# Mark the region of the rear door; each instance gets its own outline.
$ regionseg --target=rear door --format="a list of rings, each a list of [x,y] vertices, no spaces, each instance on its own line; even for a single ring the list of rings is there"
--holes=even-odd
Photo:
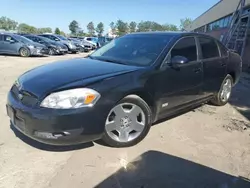
[[[221,55],[217,41],[215,39],[208,37],[199,37],[201,59],[203,63],[204,78],[203,91],[205,96],[210,95],[217,92],[220,88],[221,84],[223,81],[225,77],[226,71],[226,59],[227,57]]]

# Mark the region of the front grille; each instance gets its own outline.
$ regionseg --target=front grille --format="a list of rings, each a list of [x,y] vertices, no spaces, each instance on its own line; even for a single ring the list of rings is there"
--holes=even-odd
[[[30,93],[26,91],[22,90],[20,91],[15,84],[12,88],[11,91],[13,95],[16,99],[16,100],[20,101],[23,105],[31,107],[35,106],[38,102],[38,101],[37,97]]]

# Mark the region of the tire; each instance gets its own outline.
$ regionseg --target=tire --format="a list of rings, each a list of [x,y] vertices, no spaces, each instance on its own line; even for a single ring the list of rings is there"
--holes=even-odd
[[[20,47],[19,53],[21,57],[29,57],[30,55],[30,50],[26,48],[22,47],[21,49]]]
[[[72,54],[77,54],[77,51],[73,51]]]
[[[55,54],[55,49],[53,48],[49,48],[49,55],[55,55],[56,53]]]
[[[233,80],[232,76],[228,74],[225,78],[222,83],[219,91],[211,101],[212,104],[218,106],[223,106],[227,104],[230,98],[232,91],[233,84]],[[226,87],[225,86],[225,85],[227,82],[231,82],[230,83],[226,85],[231,85]],[[227,88],[226,91],[228,91],[227,95],[224,89],[225,88],[226,88]],[[224,96],[223,94],[224,92]]]
[[[112,108],[107,117],[107,119],[105,123],[104,136],[103,134],[102,140],[108,145],[112,147],[129,147],[135,145],[144,139],[148,133],[152,124],[152,114],[150,109],[148,105],[144,100],[139,97],[135,95],[130,95],[124,98]],[[129,112],[124,117],[122,113],[119,115],[115,113],[114,112],[116,108],[120,108],[120,106],[124,106],[121,108],[129,107],[127,106],[132,105],[132,108],[129,110],[135,109],[134,113],[129,114]],[[124,135],[128,135],[130,136],[126,137],[130,139],[120,140],[121,134],[121,132],[125,132],[128,134],[122,134]],[[108,126],[112,124],[114,128],[115,127],[116,130],[113,131],[109,131]],[[136,123],[140,121],[139,126],[139,131],[134,130],[132,127],[136,126],[138,130],[138,123]],[[117,123],[109,123],[111,117],[112,121]],[[139,112],[139,114],[137,115],[133,115],[137,112]],[[121,116],[120,117],[116,119],[117,116]],[[134,120],[135,121],[137,122],[133,124]],[[118,130],[116,129],[120,130],[120,133]],[[137,126],[134,125],[137,124]]]

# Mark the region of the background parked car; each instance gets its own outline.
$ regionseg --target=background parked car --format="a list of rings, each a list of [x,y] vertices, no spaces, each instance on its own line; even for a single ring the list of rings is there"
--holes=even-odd
[[[4,34],[0,34],[0,53],[4,54],[8,54],[19,55],[23,57],[27,57],[33,55],[41,55],[48,54],[48,48],[44,45],[37,43],[36,43],[32,41],[27,38],[20,36],[21,35],[2,33]]]
[[[113,40],[113,38],[107,37],[98,37],[98,41],[100,45],[100,46],[104,46],[105,45],[111,41]]]
[[[42,35],[38,35],[40,36],[48,38],[54,41],[58,41],[57,42],[59,41],[63,43],[68,49],[68,51],[73,53],[77,53],[78,51],[77,47],[70,41],[66,38],[60,35],[50,34],[40,34]]]
[[[98,42],[98,38],[96,37],[85,37],[84,40],[89,42],[90,43],[94,45],[93,48],[94,49],[95,49],[101,46],[100,45]]]
[[[67,38],[70,40],[73,42],[74,42],[75,45],[80,47],[80,51],[83,52],[88,52],[92,49],[91,45],[90,45],[82,40],[77,38]]]
[[[68,40],[69,40],[78,48],[80,52],[84,52],[85,50],[85,48],[84,45],[81,43],[82,42],[77,39],[73,38],[68,38]]]
[[[44,37],[40,36],[32,35],[28,35],[27,34],[23,35],[23,36],[33,41],[44,45],[48,47],[49,51],[49,55],[60,55],[64,54],[68,52],[68,49],[63,43],[54,41]]]

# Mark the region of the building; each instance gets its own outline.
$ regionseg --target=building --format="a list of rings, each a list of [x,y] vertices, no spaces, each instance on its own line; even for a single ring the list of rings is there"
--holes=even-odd
[[[204,32],[220,40],[222,40],[224,36],[224,34],[228,31],[231,19],[233,14],[236,10],[240,0],[221,0],[193,21],[193,23],[185,30],[189,31],[200,32]],[[246,46],[243,55],[243,63],[244,68],[248,68],[250,65],[250,53],[245,53],[246,51],[250,51],[250,33],[248,33],[248,37],[246,42]],[[244,14],[248,15],[248,14],[250,10],[250,0],[245,0],[245,3],[243,13]]]

